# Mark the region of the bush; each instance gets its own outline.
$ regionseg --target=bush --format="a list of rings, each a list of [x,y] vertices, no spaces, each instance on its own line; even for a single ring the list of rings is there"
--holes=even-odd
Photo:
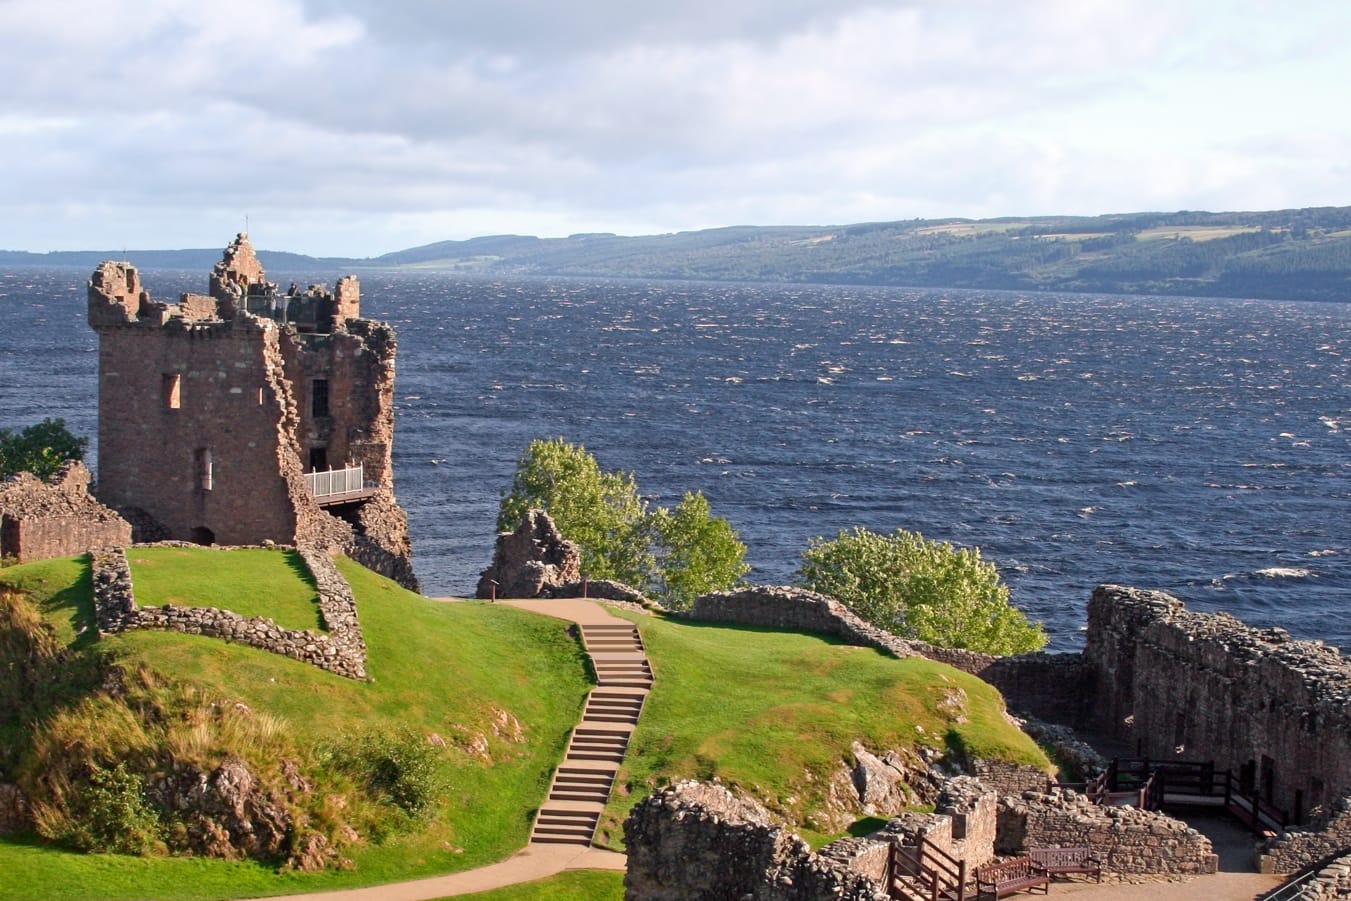
[[[1008,591],[993,564],[983,561],[977,549],[956,549],[950,544],[925,540],[921,534],[899,530],[887,536],[857,527],[830,540],[815,538],[805,552],[797,575],[800,585],[839,600],[864,620],[900,636],[924,641],[940,646],[966,649],[999,655],[1029,652],[1044,646],[1047,639],[1039,624],[1030,623],[1022,612],[1009,603]]]
[[[142,779],[119,762],[113,769],[94,767],[89,775],[87,785],[69,795],[65,816],[47,826],[54,832],[50,837],[85,852],[136,854],[146,854],[160,845],[160,822],[154,808],[145,797]]]
[[[743,563],[745,548],[726,519],[713,517],[702,493],[686,493],[674,511],[660,507],[649,511],[639,495],[633,473],[602,471],[594,457],[583,447],[561,439],[535,439],[518,462],[511,489],[503,495],[498,522],[499,532],[515,529],[530,508],[548,511],[563,537],[580,545],[582,572],[590,579],[613,579],[626,583],[676,609],[688,608],[698,595],[733,586],[750,568]]]
[[[42,479],[49,479],[58,473],[67,463],[82,460],[89,439],[75,436],[65,428],[64,420],[48,418],[17,433],[0,429],[0,481],[20,472],[29,472]]]
[[[444,782],[437,751],[418,730],[405,728],[394,732],[370,732],[358,739],[354,744],[341,749],[335,754],[338,765],[362,782],[367,792],[379,800],[393,805],[414,816],[428,810],[438,798]]]

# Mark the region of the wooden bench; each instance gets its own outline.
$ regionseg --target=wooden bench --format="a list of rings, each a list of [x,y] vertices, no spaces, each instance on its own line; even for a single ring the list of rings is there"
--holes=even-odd
[[[977,870],[977,900],[1000,899],[1024,890],[1030,891],[1040,888],[1042,894],[1049,894],[1050,876],[1046,867],[1027,855],[984,866]]]
[[[1101,882],[1102,862],[1088,847],[1032,848],[1026,853],[1031,859],[1045,867],[1050,875],[1071,874],[1081,873],[1095,875],[1096,881]]]

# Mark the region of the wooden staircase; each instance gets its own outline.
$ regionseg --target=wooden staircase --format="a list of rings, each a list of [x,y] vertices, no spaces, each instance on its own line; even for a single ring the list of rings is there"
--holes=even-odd
[[[647,694],[654,680],[637,627],[616,618],[612,624],[580,624],[581,637],[596,673],[597,685],[588,695],[581,720],[570,737],[564,759],[556,770],[545,803],[537,814],[531,837],[531,843],[590,845]]]

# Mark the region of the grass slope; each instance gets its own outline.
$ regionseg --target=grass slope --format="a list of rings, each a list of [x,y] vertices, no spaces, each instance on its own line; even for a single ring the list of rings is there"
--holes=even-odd
[[[940,663],[919,658],[898,660],[871,649],[844,645],[808,634],[631,616],[640,628],[656,678],[602,822],[603,843],[616,848],[622,838],[622,822],[632,805],[653,788],[683,778],[718,779],[742,787],[790,821],[813,843],[839,835],[820,831],[817,813],[825,806],[831,776],[844,761],[852,764],[851,745],[856,739],[875,752],[924,746],[1049,768],[1049,761],[1035,743],[1005,719],[1003,698],[987,683]]]
[[[526,842],[530,820],[543,795],[588,686],[583,655],[559,621],[488,603],[440,604],[426,600],[344,559],[338,565],[353,586],[368,647],[369,683],[356,683],[286,658],[199,636],[145,631],[104,638],[101,643],[126,667],[143,664],[280,720],[296,739],[311,745],[371,730],[391,730],[406,725],[440,735],[451,745],[449,782],[441,807],[422,828],[354,849],[354,871],[280,875],[260,865],[212,860],[156,859],[78,854],[22,841],[0,841],[0,898],[164,898],[201,899],[256,896],[364,885],[473,868],[507,856]],[[70,642],[93,615],[87,562],[60,560],[4,569],[0,581],[26,590]],[[229,553],[201,563],[228,585],[232,571]],[[486,743],[486,753],[465,750],[478,739]],[[514,740],[512,719],[521,724],[521,741]]]
[[[624,898],[623,873],[610,871],[568,871],[553,877],[480,893],[456,896],[461,901],[620,901]]]

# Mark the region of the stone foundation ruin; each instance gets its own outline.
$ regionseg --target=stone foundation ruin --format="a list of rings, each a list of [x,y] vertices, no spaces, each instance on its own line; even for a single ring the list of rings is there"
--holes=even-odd
[[[122,549],[92,554],[92,576],[96,622],[101,633],[115,633],[133,629],[156,629],[226,639],[304,662],[348,678],[366,680],[366,648],[358,621],[355,599],[349,586],[326,552],[300,548],[296,550],[315,581],[320,615],[327,632],[283,629],[266,617],[245,617],[224,609],[172,605],[145,607],[136,604],[129,563]]]

